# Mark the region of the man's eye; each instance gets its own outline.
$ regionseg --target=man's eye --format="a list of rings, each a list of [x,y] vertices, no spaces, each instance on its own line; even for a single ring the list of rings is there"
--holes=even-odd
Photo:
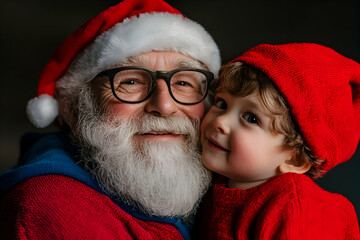
[[[251,113],[246,113],[242,116],[244,120],[251,124],[259,124],[259,120],[258,120],[257,116]]]
[[[121,84],[125,84],[132,85],[137,83],[137,80],[133,79],[129,79],[122,81]]]
[[[183,86],[188,86],[191,84],[186,83],[188,82],[183,81],[179,81],[175,83],[178,85]]]
[[[214,100],[214,106],[220,109],[224,109],[223,110],[227,109],[227,103],[223,100],[224,99],[218,98]]]

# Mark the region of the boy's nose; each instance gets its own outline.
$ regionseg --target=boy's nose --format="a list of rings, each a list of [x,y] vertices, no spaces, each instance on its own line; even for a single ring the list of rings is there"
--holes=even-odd
[[[230,129],[229,120],[227,116],[225,115],[221,115],[214,119],[214,121],[212,123],[212,127],[222,134],[224,134],[226,135],[230,133]]]

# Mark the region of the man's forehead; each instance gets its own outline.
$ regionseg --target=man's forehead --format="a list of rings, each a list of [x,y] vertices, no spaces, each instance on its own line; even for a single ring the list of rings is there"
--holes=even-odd
[[[129,65],[144,66],[144,67],[152,65],[158,61],[162,61],[167,65],[171,65],[177,68],[189,67],[196,68],[205,68],[202,63],[192,58],[181,53],[176,52],[172,52],[152,51],[154,52],[150,52],[141,54],[134,56],[129,57],[129,58],[120,65],[124,66]]]

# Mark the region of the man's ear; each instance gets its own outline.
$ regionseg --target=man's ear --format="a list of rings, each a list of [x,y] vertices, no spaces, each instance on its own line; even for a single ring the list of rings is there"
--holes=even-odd
[[[311,168],[312,164],[308,162],[303,161],[299,162],[300,161],[295,161],[292,159],[285,161],[279,165],[278,169],[280,173],[291,173],[289,172],[301,174],[305,173]]]

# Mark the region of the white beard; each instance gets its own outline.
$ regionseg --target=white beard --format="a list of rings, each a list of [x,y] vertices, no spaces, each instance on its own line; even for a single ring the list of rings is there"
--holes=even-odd
[[[151,215],[172,217],[177,216],[185,216],[193,213],[197,206],[198,202],[209,186],[211,179],[211,173],[201,164],[201,155],[199,149],[199,121],[192,121],[186,118],[166,118],[145,114],[137,118],[127,119],[121,119],[109,116],[99,117],[87,100],[88,96],[83,96],[78,127],[74,137],[77,144],[81,151],[81,155],[84,160],[86,168],[91,171],[105,190],[129,204],[138,206],[144,213]],[[154,131],[164,131],[183,135],[183,140],[162,141],[152,140],[140,140],[133,135]]]

